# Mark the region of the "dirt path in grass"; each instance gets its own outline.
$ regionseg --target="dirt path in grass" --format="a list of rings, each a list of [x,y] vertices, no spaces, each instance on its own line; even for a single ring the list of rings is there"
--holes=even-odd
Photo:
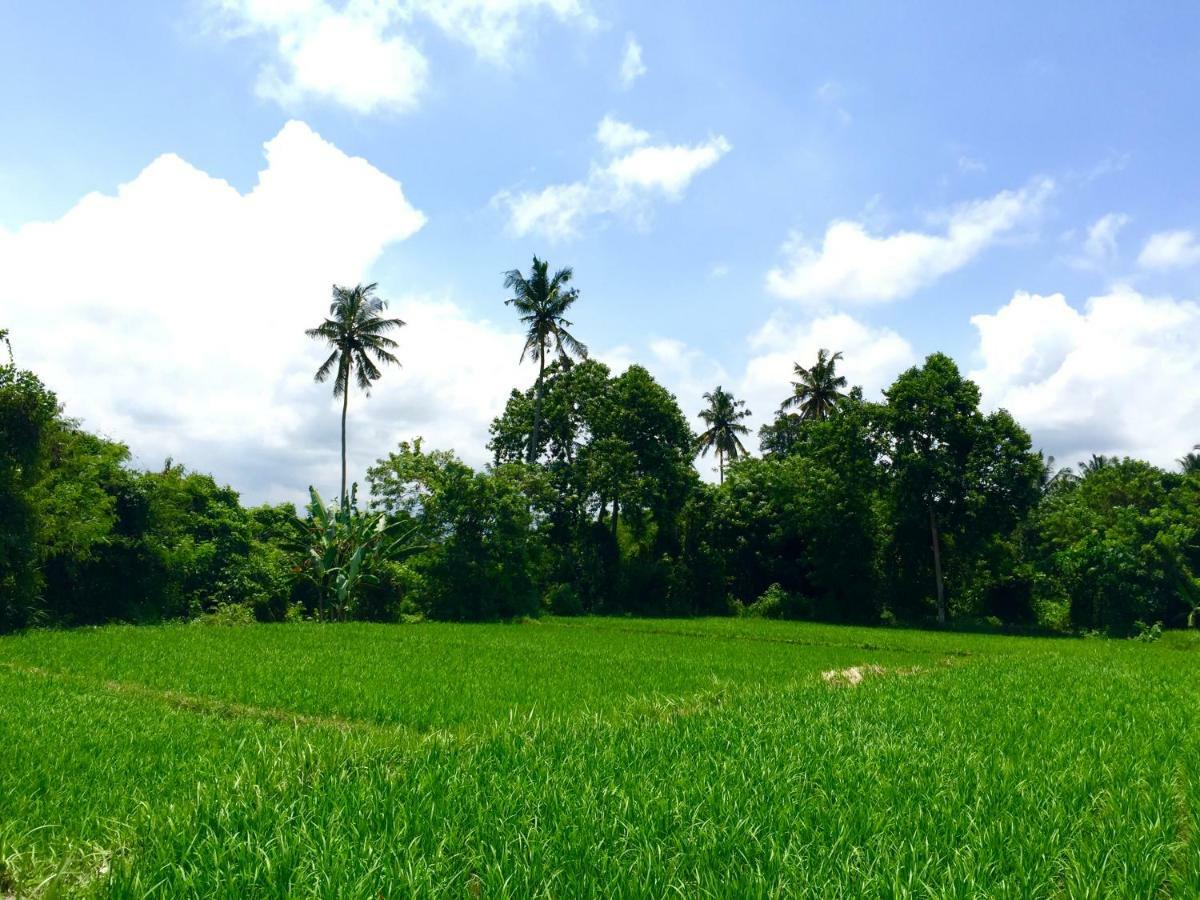
[[[95,677],[0,661],[0,667],[12,672],[47,678],[87,689],[99,689],[119,695],[157,701],[182,710],[227,718],[245,718],[286,725],[324,727],[343,731],[364,730],[391,735],[413,733],[411,729],[401,724],[385,725],[365,720],[329,715],[310,714],[280,707],[266,707],[229,701],[171,690],[164,690],[133,682],[99,679]]]

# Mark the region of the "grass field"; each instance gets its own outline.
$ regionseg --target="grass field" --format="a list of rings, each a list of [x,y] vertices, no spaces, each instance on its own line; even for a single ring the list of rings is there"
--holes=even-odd
[[[408,897],[649,896],[1200,896],[1200,649],[1190,635],[1170,635],[1156,645],[1096,640],[1031,639],[740,620],[583,619],[512,625],[150,627],[31,633],[0,640],[0,895]],[[822,672],[869,667],[858,685]]]

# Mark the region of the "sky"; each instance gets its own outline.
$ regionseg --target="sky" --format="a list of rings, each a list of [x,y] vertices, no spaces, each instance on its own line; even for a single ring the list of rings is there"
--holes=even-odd
[[[529,387],[536,372],[519,361],[523,339],[503,288],[503,273],[540,257],[575,270],[574,333],[615,370],[640,362],[665,384],[694,422],[705,392],[721,385],[747,401],[757,429],[789,394],[793,363],[810,364],[821,346],[844,353],[843,372],[871,398],[932,351],[949,352],[980,386],[986,409],[1007,408],[1062,465],[1095,453],[1136,455],[1169,466],[1200,440],[1200,65],[1200,9],[1189,3],[990,4],[532,0],[78,0],[0,0],[0,327],[10,328],[16,363],[36,371],[83,426],[129,444],[136,465],[156,469],[167,456],[234,486],[248,502],[302,500],[309,484],[336,492],[339,404],[311,377],[324,355],[303,333],[326,315],[331,285],[373,281],[406,326],[397,334],[402,365],[349,403],[351,477],[414,436],[484,465],[488,425],[513,387]]]

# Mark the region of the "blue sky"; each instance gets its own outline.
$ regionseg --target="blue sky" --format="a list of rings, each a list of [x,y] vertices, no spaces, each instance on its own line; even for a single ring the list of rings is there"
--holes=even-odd
[[[482,463],[487,424],[510,386],[530,382],[501,286],[501,273],[538,254],[577,270],[577,334],[614,367],[641,361],[674,390],[689,415],[718,381],[748,399],[761,421],[786,393],[791,360],[806,362],[820,345],[845,351],[847,373],[873,393],[931,350],[947,350],[982,384],[986,404],[1011,408],[1043,447],[1068,461],[1090,452],[1133,453],[1167,464],[1200,439],[1197,122],[1199,11],[1189,4],[616,3],[594,0],[227,0],[6,4],[0,8],[0,258],[10,276],[0,290],[0,324],[11,324],[18,360],[42,372],[76,417],[130,444],[140,464],[155,465],[169,454],[231,483],[253,499],[295,499],[307,484],[336,478],[336,417],[323,389],[307,383],[316,353],[297,332],[321,316],[330,281],[374,280],[407,321],[405,366],[351,410],[357,469],[416,433]],[[243,317],[270,336],[254,341],[227,338],[230,319]]]

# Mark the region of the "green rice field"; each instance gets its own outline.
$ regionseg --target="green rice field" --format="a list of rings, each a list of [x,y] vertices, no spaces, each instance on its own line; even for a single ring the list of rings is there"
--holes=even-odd
[[[333,625],[112,627],[0,637],[0,896],[650,897],[1200,897],[1200,644],[1193,634],[1170,634],[1156,642],[1023,638],[732,619],[728,620],[546,619],[520,625]]]

